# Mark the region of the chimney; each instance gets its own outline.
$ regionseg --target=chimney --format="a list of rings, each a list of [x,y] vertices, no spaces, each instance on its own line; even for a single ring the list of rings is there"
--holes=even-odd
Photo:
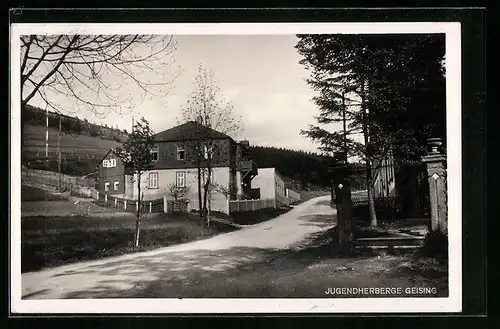
[[[203,124],[203,121],[202,116],[198,116],[197,115],[196,120],[195,122],[201,125]]]

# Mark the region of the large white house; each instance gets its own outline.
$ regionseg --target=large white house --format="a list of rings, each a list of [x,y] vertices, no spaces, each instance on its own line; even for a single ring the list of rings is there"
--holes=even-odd
[[[206,127],[194,121],[190,121],[154,135],[155,146],[152,151],[154,166],[153,170],[142,173],[140,182],[141,192],[145,201],[162,197],[173,198],[169,191],[171,187],[185,189],[192,209],[196,209],[198,205],[198,175],[202,183],[206,180],[206,167],[209,160],[212,173],[211,180],[215,186],[211,195],[212,209],[217,210],[217,204],[223,202],[227,209],[227,200],[250,199],[259,199],[259,190],[252,187],[251,182],[257,174],[257,165],[251,160],[248,141],[237,142],[227,135]],[[137,175],[127,175],[124,168],[120,167],[121,174],[125,176],[123,197],[133,199],[137,198],[138,188],[138,183]],[[101,170],[100,181],[111,181],[113,177],[106,177],[108,172],[117,177],[117,171],[109,170]],[[100,167],[109,166],[109,161],[101,162]],[[202,168],[199,175],[198,168]]]

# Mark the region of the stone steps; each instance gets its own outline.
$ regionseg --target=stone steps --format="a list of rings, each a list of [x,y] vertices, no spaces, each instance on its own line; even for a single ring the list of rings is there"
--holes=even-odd
[[[356,248],[378,248],[376,249],[385,248],[397,248],[401,249],[408,248],[416,248],[420,247],[423,243],[425,237],[417,236],[401,236],[393,237],[389,236],[389,237],[363,238],[358,238],[355,242]]]

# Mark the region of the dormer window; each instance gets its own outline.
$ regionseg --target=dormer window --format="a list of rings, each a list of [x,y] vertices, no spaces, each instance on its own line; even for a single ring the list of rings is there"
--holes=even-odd
[[[177,150],[176,155],[177,153],[177,160],[184,160],[185,158],[185,150],[183,146],[176,146]]]
[[[103,167],[107,168],[116,167],[116,159],[111,159],[107,160],[103,160]]]

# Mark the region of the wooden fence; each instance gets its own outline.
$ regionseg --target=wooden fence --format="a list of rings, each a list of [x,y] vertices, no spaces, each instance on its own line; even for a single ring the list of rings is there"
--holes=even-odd
[[[229,202],[226,197],[214,197],[210,202],[210,207],[211,211],[220,212],[225,214],[229,214],[230,213],[230,209]],[[199,210],[199,201],[197,197],[197,195],[193,195],[189,200],[188,207],[189,211],[194,210]]]
[[[164,198],[160,198],[153,200],[146,200],[139,203],[135,200],[121,198],[111,195],[92,189],[91,193],[91,197],[95,200],[97,204],[102,206],[115,208],[118,210],[122,210],[134,213],[136,213],[140,206],[140,213],[154,213],[167,212],[168,208],[166,204],[167,200]]]
[[[236,212],[247,212],[270,208],[276,208],[276,199],[259,199],[257,200],[233,200],[229,201],[229,213]]]
[[[22,182],[26,182],[32,184],[37,184],[53,188],[58,189],[62,192],[70,192],[71,195],[91,197],[91,193],[90,189],[94,187],[95,183],[94,179],[67,175],[49,171],[28,168],[23,166],[21,169],[21,178]]]
[[[300,201],[300,194],[292,190],[287,188],[286,191],[286,195],[291,201],[291,203],[298,201]]]

